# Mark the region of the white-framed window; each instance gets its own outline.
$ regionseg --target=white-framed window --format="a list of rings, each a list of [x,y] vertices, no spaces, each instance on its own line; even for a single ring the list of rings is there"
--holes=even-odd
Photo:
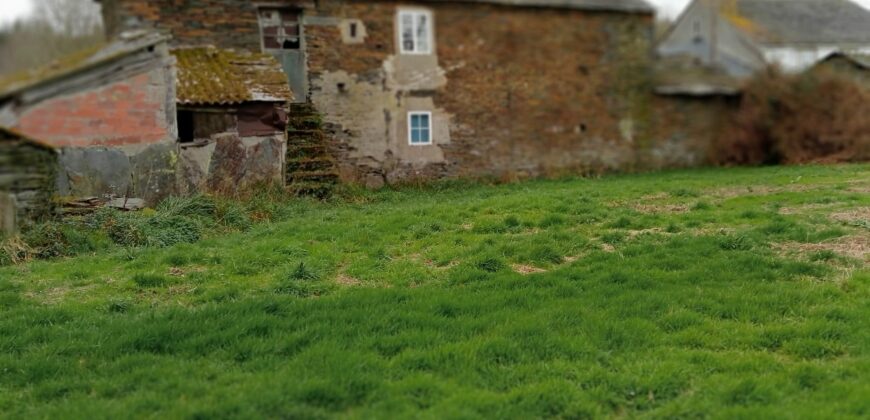
[[[400,10],[398,18],[399,24],[400,49],[402,54],[411,54],[424,55],[432,53],[432,36],[433,32],[432,23],[432,13],[424,10]]]
[[[427,111],[413,111],[408,113],[408,122],[409,144],[412,145],[432,145],[432,113]]]

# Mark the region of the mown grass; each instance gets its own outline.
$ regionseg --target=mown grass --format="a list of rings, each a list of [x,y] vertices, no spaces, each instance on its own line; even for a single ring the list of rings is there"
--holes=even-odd
[[[354,201],[292,203],[271,222],[163,248],[106,246],[90,256],[0,268],[0,412],[5,417],[109,418],[113,417],[490,418],[566,417],[865,418],[870,415],[870,280],[866,254],[870,167],[858,166],[709,170],[488,186],[458,184],[356,195]]]

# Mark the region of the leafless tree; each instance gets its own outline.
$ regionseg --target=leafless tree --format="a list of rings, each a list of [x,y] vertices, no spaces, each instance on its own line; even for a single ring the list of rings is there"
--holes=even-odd
[[[81,50],[98,44],[103,41],[102,20],[99,5],[92,0],[36,0],[33,13],[28,20],[17,23],[0,34],[0,75],[30,70]]]

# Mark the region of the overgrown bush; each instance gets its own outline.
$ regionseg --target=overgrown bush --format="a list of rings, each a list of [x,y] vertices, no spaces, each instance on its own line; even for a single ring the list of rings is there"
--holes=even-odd
[[[733,123],[722,133],[716,158],[721,164],[795,164],[817,162],[831,163],[837,162],[864,161],[870,159],[870,90],[854,81],[828,71],[818,70],[796,75],[786,75],[772,68],[748,84]]]
[[[279,216],[290,207],[290,197],[272,189],[260,191],[254,191],[250,197],[232,199],[198,195],[191,197],[171,197],[163,201],[154,209],[147,209],[140,212],[124,212],[109,208],[102,208],[89,215],[48,222],[30,227],[19,235],[7,238],[0,238],[0,266],[17,264],[32,260],[72,256],[98,251],[113,245],[127,248],[148,247],[167,247],[183,243],[192,243],[198,241],[209,232],[229,230],[248,230],[256,220],[270,220]]]

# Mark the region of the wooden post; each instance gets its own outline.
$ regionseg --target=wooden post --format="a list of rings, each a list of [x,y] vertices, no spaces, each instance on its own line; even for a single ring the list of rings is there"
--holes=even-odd
[[[17,200],[13,194],[4,192],[0,192],[0,233],[12,234],[17,231]]]

